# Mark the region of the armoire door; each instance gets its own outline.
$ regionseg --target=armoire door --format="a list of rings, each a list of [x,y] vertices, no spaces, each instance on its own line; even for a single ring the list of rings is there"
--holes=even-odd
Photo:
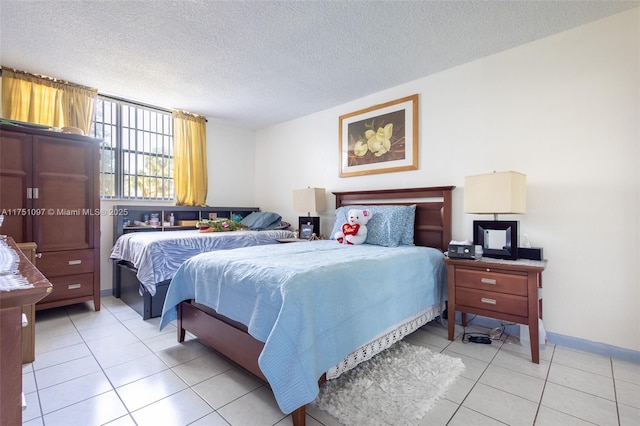
[[[11,236],[17,242],[33,242],[32,229],[32,217],[39,212],[33,211],[32,201],[28,196],[33,187],[32,176],[32,135],[19,132],[0,130],[0,214],[4,213],[4,219],[0,234]]]
[[[94,224],[100,219],[96,211],[100,207],[95,205],[95,178],[94,160],[95,146],[92,142],[33,135],[33,185],[37,190],[37,197],[34,197],[33,204],[35,209],[46,212],[45,214],[34,218],[34,239],[40,252],[84,249],[93,248],[97,243],[94,239]]]

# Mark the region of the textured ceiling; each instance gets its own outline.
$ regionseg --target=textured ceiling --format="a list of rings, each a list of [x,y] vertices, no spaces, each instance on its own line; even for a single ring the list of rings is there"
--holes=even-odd
[[[190,111],[237,126],[256,129],[322,110],[492,54],[551,34],[578,26],[640,5],[638,1],[390,1],[178,1],[156,0],[32,1],[0,0],[0,65],[54,77],[97,88],[103,93],[164,107]]]

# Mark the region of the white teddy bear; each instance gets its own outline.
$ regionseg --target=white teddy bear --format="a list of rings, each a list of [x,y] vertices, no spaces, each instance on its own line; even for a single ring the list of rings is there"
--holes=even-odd
[[[350,209],[347,214],[347,223],[342,224],[341,231],[335,233],[335,238],[339,243],[352,245],[357,244],[362,244],[365,242],[367,235],[367,229],[366,225],[371,217],[371,212],[368,210]]]

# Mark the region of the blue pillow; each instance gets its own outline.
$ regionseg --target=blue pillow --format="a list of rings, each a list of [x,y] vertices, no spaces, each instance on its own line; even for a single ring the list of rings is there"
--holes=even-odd
[[[270,227],[277,226],[281,220],[281,216],[279,214],[272,212],[252,212],[239,222],[246,226],[251,230],[261,230],[270,229]]]
[[[347,212],[351,209],[369,209],[373,215],[367,224],[368,233],[365,243],[370,244],[391,247],[402,245],[414,245],[414,231],[415,213],[416,205],[374,205],[370,206],[352,205],[340,207],[336,211],[335,220],[330,239],[335,239],[335,233],[341,230],[341,225],[347,222]]]
[[[240,220],[240,223],[248,227],[251,227],[260,216],[262,212],[251,212],[251,213]]]

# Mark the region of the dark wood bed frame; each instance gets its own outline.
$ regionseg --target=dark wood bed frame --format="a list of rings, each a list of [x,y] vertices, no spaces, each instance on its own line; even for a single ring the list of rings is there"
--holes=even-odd
[[[379,190],[336,192],[336,207],[358,204],[372,205],[377,204],[416,204],[415,230],[414,239],[416,245],[434,247],[445,252],[451,239],[451,197],[454,186],[441,187],[413,188],[390,190]],[[183,342],[187,331],[198,337],[201,342],[221,353],[259,378],[268,383],[258,365],[258,357],[262,351],[264,344],[248,334],[245,326],[218,314],[210,308],[185,300],[178,307],[178,318],[177,323],[178,341]],[[293,411],[291,415],[294,426],[305,426],[306,408],[302,406]],[[324,375],[319,380],[320,384],[325,381]]]

